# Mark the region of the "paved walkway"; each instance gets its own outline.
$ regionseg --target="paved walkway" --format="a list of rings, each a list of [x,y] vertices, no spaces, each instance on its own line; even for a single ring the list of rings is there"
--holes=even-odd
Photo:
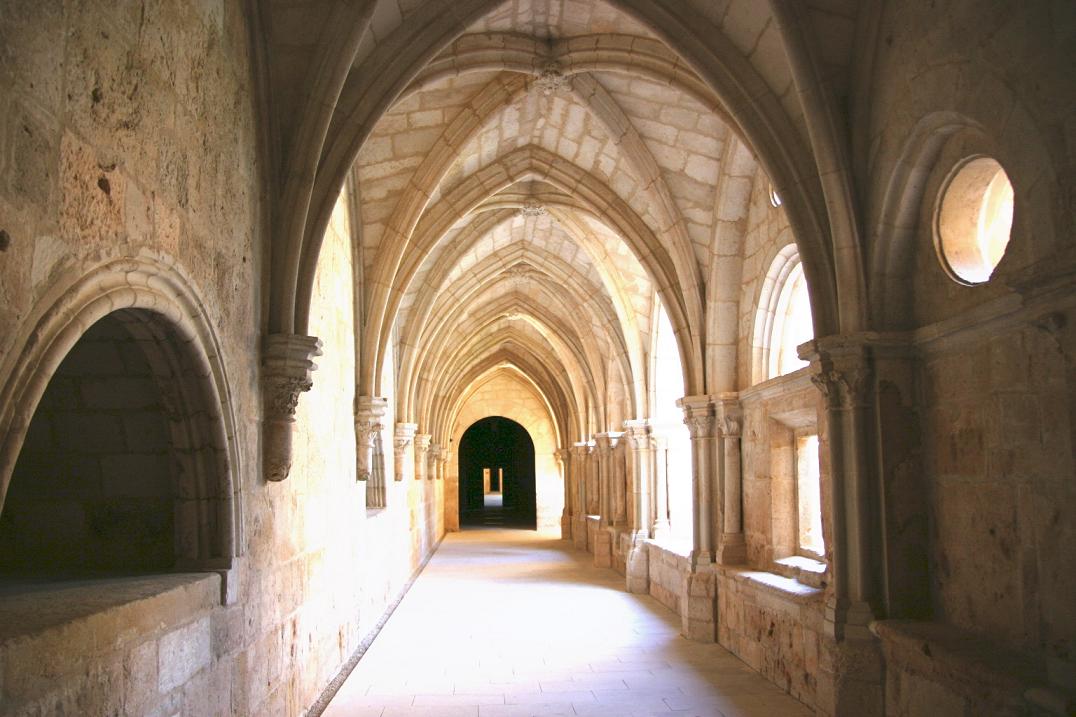
[[[550,536],[528,531],[480,530],[449,534],[382,631],[323,714],[327,717],[520,717],[556,715],[587,717],[645,717],[674,714],[699,717],[794,716],[811,714],[802,704],[784,694],[719,646],[694,643],[678,636],[679,618],[650,597],[626,594],[620,574],[590,566],[591,557]]]

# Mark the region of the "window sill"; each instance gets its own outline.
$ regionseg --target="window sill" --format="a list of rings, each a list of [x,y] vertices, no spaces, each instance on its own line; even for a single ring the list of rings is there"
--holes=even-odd
[[[824,591],[820,588],[812,587],[794,579],[785,577],[772,572],[725,568],[723,572],[733,579],[779,598],[798,604],[815,602],[821,599]]]
[[[159,614],[174,615],[181,621],[182,615],[211,610],[220,603],[221,577],[214,573],[181,573],[132,577],[45,582],[9,582],[0,587],[0,646],[15,640],[45,638],[49,633],[64,634],[73,629],[82,634],[81,629],[106,636],[118,626],[123,626],[123,636],[156,631]]]
[[[774,572],[783,577],[794,580],[799,583],[815,589],[823,589],[826,585],[825,574],[828,568],[825,562],[803,556],[791,556],[774,561]]]

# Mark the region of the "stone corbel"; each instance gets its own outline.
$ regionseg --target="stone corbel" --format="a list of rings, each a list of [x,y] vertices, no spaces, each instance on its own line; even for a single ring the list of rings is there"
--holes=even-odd
[[[442,449],[439,444],[432,444],[427,455],[427,459],[426,480],[435,480],[438,476],[438,471],[441,460]]]
[[[321,341],[315,337],[293,334],[270,334],[264,339],[262,360],[263,418],[263,464],[266,481],[281,481],[289,476],[292,460],[292,427],[295,422],[295,413],[300,394],[312,388],[311,374],[316,368],[313,358],[321,355]]]
[[[421,481],[427,477],[428,465],[428,453],[430,448],[432,437],[430,434],[416,434],[414,438],[415,453],[414,462],[414,478]]]
[[[406,455],[406,450],[412,443],[417,431],[417,424],[411,423],[396,423],[394,439],[394,465],[395,481],[403,481],[405,473],[404,459]]]
[[[357,448],[357,464],[356,480],[361,481],[367,481],[370,477],[373,466],[373,454],[375,437],[384,429],[382,421],[387,411],[387,402],[384,398],[366,397],[361,397],[356,401],[355,418],[355,428]]]

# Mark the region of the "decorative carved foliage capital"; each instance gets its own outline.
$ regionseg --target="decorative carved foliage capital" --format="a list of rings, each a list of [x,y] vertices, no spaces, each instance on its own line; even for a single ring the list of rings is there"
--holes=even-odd
[[[403,423],[398,423],[395,428],[394,441],[394,447],[397,454],[402,454],[415,438],[417,428],[417,424]]]
[[[571,450],[566,448],[561,448],[556,450],[554,454],[558,462],[563,464],[567,463],[570,459],[571,455]]]
[[[292,334],[272,334],[266,336],[263,349],[262,370],[265,409],[268,419],[293,419],[300,394],[313,388],[311,373],[317,368],[313,358],[321,355],[321,341],[315,337]]]
[[[832,408],[847,409],[866,404],[868,400],[871,374],[865,362],[852,364],[848,363],[835,364],[824,359],[821,363],[821,370],[812,375],[811,380],[827,400],[827,404]]]
[[[712,436],[715,422],[715,417],[711,414],[698,414],[696,415],[690,415],[685,418],[685,423],[689,430],[692,439],[708,438]]]
[[[624,422],[624,431],[623,436],[629,447],[635,450],[644,450],[652,447],[653,443],[652,428],[648,421],[642,420],[630,420]]]
[[[585,459],[587,455],[591,452],[591,446],[587,443],[574,443],[571,449],[573,456],[580,460]]]
[[[416,434],[414,438],[415,449],[417,453],[421,455],[426,454],[429,450],[431,445],[432,437],[430,434]]]
[[[300,394],[313,388],[311,374],[317,367],[312,358],[321,355],[321,342],[315,337],[293,334],[271,334],[265,337],[262,359],[263,423],[263,463],[266,480],[281,481],[289,476],[292,459],[291,429]]]

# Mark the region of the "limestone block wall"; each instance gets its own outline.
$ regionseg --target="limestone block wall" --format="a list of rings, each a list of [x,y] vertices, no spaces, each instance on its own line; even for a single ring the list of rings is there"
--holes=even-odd
[[[718,642],[768,679],[810,707],[817,707],[816,695],[823,614],[822,590],[814,589],[771,573],[732,569],[720,569],[718,575]]]
[[[476,421],[489,416],[501,416],[516,421],[527,430],[534,444],[537,518],[538,530],[559,529],[564,503],[564,486],[554,454],[557,448],[557,434],[548,410],[534,390],[510,372],[497,373],[473,392],[461,407],[453,429],[452,447],[454,451],[465,431]],[[458,504],[458,462],[455,455],[446,467],[445,494],[445,512],[447,524],[458,526]]]
[[[259,364],[266,240],[247,26],[240,2],[113,2],[81,1],[6,4],[0,16],[0,93],[9,109],[0,118],[0,227],[7,235],[0,258],[0,369],[5,377],[34,324],[78,279],[113,259],[132,257],[169,268],[203,310],[215,342],[204,347],[223,368],[226,408],[236,417],[234,474],[238,546],[223,605],[220,577],[210,574],[195,588],[164,594],[160,582],[138,598],[146,613],[106,613],[90,632],[75,623],[47,639],[50,654],[74,660],[67,668],[17,651],[33,641],[25,637],[0,639],[0,714],[76,713],[83,714],[299,715],[311,705],[436,541],[436,492],[422,493],[420,520],[408,511],[410,486],[395,486],[388,509],[367,521],[363,487],[355,482],[352,423],[354,342],[348,301],[338,303],[339,291],[351,278],[347,227],[336,217],[320,273],[310,332],[326,340],[312,392],[301,397],[296,427],[296,465],[289,480],[267,486],[261,475]],[[392,470],[391,431],[386,460]]]
[[[959,0],[934,9],[901,2],[885,9],[881,31],[886,36],[873,73],[874,93],[869,132],[872,139],[868,223],[878,231],[879,255],[893,257],[885,271],[905,278],[909,288],[887,302],[901,310],[886,318],[894,328],[912,330],[920,358],[913,385],[894,383],[911,420],[903,464],[894,466],[893,477],[922,475],[929,524],[926,537],[930,592],[923,618],[974,635],[1000,638],[996,649],[1013,649],[1050,665],[1040,676],[1056,684],[1076,684],[1076,613],[1070,597],[1076,592],[1076,556],[1070,547],[1076,524],[1073,451],[1073,355],[1071,289],[1050,294],[1051,276],[1072,276],[1073,161],[1071,116],[1055,98],[1072,96],[1072,77],[1062,66],[1072,47],[1060,28],[1072,26],[1072,8],[1054,14],[1045,2],[1014,8],[991,7],[969,0]],[[941,268],[935,248],[932,216],[936,198],[953,163],[971,154],[989,154],[1002,164],[1015,189],[1012,235],[1005,255],[988,283],[968,288],[951,280]],[[888,706],[892,714],[917,714],[953,707],[952,674],[909,660],[909,651],[889,650],[891,685],[904,695]],[[893,201],[887,182],[916,162],[923,175],[906,198],[907,228],[887,224],[883,213]],[[940,144],[934,154],[914,149],[929,146],[928,138]],[[937,130],[943,117],[953,133],[947,136]],[[975,29],[949,36],[955,27]]]

